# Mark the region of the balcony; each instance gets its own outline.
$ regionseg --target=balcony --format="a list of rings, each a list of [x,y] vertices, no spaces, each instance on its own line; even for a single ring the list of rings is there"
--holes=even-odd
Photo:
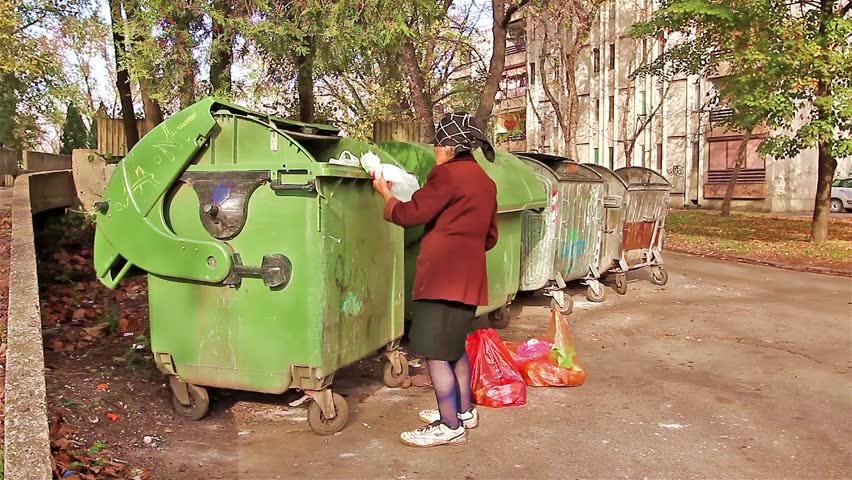
[[[505,113],[517,111],[523,111],[526,109],[527,85],[510,89],[505,89],[498,93],[496,109],[498,113]]]
[[[514,130],[512,131],[497,134],[496,143],[497,148],[511,152],[521,152],[526,151],[526,133],[522,130]]]
[[[506,51],[506,56],[508,56],[520,53],[524,53],[527,51],[526,42],[520,42],[515,44],[507,46]]]
[[[497,143],[496,147],[502,150],[510,152],[524,152],[527,150],[525,136],[523,140],[509,140]]]

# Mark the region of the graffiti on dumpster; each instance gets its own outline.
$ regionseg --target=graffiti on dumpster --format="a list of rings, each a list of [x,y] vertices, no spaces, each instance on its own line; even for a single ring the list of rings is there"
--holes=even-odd
[[[562,259],[567,261],[566,271],[570,271],[573,267],[574,263],[585,251],[587,244],[586,239],[580,239],[578,233],[575,231],[571,231],[568,236],[568,239],[564,241],[562,245],[561,256]]]
[[[340,312],[354,317],[359,315],[363,307],[363,303],[357,296],[354,292],[349,292],[345,298],[342,304]]]
[[[358,268],[354,265],[359,262],[353,259],[346,260],[343,255],[338,255],[335,262],[334,279],[342,300],[340,311],[343,314],[350,316],[358,316],[364,308],[363,299],[369,299],[373,298],[370,291],[370,283],[363,268]]]

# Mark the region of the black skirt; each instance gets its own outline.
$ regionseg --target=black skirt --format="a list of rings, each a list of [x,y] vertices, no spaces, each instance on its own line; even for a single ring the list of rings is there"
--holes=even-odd
[[[467,335],[471,330],[477,307],[457,302],[442,300],[415,300],[413,304],[412,321],[409,337],[409,351],[416,355],[435,360],[456,361],[465,353],[465,340]]]

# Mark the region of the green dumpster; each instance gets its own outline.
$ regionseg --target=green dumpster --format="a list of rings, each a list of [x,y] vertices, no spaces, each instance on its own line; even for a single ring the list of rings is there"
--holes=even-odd
[[[308,423],[319,434],[331,434],[343,428],[347,418],[346,401],[328,389],[336,370],[383,349],[388,359],[383,378],[391,387],[401,385],[407,374],[407,362],[395,348],[403,332],[403,230],[382,220],[382,199],[373,193],[370,177],[359,168],[329,164],[328,160],[346,150],[359,155],[372,148],[367,144],[339,136],[335,127],[298,123],[264,115],[210,97],[174,115],[142,138],[117,167],[98,206],[94,264],[100,280],[112,289],[133,266],[148,273],[151,343],[156,365],[170,380],[176,411],[189,418],[199,419],[208,411],[209,399],[205,386],[278,394],[292,388],[301,389],[315,401],[308,406]],[[373,146],[387,164],[394,160]]]
[[[521,234],[521,213],[528,209],[541,209],[547,205],[546,192],[530,169],[519,159],[508,152],[497,150],[495,162],[491,163],[477,150],[474,157],[497,186],[498,220],[499,239],[497,245],[487,255],[489,306],[479,307],[477,316],[488,314],[493,326],[501,328],[509,324],[508,305],[517,295],[520,276]],[[381,145],[382,149],[391,154],[406,170],[417,175],[422,185],[435,164],[434,151],[432,145],[403,142],[388,142]],[[406,311],[411,312],[410,306],[416,260],[424,227],[420,226],[406,229],[405,242]]]

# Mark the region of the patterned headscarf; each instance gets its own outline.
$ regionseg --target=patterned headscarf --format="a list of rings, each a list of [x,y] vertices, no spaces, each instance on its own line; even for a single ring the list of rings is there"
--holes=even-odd
[[[454,146],[457,154],[471,151],[477,148],[482,148],[484,155],[490,162],[494,162],[495,154],[494,150],[484,134],[484,128],[479,120],[465,112],[445,113],[436,126],[436,136],[435,141],[436,145],[449,146]]]

